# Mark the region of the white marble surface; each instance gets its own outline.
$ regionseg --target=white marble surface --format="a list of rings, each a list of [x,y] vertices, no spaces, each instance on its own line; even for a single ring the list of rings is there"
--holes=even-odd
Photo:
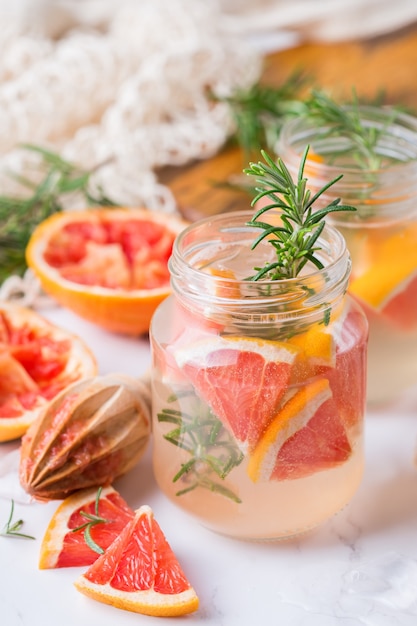
[[[146,503],[152,507],[161,526],[200,598],[199,612],[184,618],[174,618],[175,625],[244,626],[416,626],[417,620],[417,471],[413,463],[417,437],[417,387],[392,407],[368,412],[366,419],[366,468],[362,485],[348,507],[312,534],[290,542],[270,543],[247,543],[224,538],[206,530],[173,506],[158,490],[153,479],[149,452],[132,473],[114,484],[133,508]],[[115,609],[86,598],[75,590],[72,583],[82,570],[76,568],[40,571],[37,566],[40,542],[47,524],[58,503],[15,505],[15,517],[26,520],[22,530],[37,537],[35,541],[0,537],[0,626],[110,626],[149,625],[161,620]],[[52,321],[75,331],[87,341],[97,356],[101,374],[118,371],[140,376],[149,366],[149,341],[122,338],[103,332],[60,308],[45,312]],[[0,527],[7,520],[11,500],[0,497]],[[16,444],[3,444],[0,448],[0,460],[14,448]]]

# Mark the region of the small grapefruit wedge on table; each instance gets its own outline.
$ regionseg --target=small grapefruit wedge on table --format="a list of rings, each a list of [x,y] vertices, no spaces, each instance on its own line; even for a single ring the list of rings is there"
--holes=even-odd
[[[80,212],[72,211],[55,214],[40,224],[33,233],[28,244],[26,254],[28,264],[40,281],[44,290],[60,303],[83,318],[111,331],[137,336],[148,331],[150,320],[156,307],[170,294],[168,263],[175,237],[187,224],[175,216],[139,209],[120,209],[92,209]]]
[[[79,337],[54,325],[32,310],[18,305],[2,303],[0,307],[0,441],[7,441],[21,437],[51,399],[70,384],[88,376],[94,376],[97,371],[96,360],[89,348]]]
[[[103,551],[108,548],[125,526],[134,516],[134,512],[115,489],[110,486],[102,489],[101,493],[96,488],[81,490],[65,499],[59,506],[51,519],[42,541],[39,562],[39,568],[44,569],[83,566],[91,565],[98,557],[100,553],[90,547],[85,535],[87,525],[90,521],[88,532],[94,543]],[[103,522],[91,523],[92,519],[102,518]]]
[[[299,389],[284,404],[261,438],[249,460],[248,473],[253,482],[261,481],[293,479],[302,478],[323,470],[330,469],[346,461],[351,456],[351,446],[344,426],[339,417],[338,410],[333,398],[328,380],[323,378],[312,381]]]
[[[96,600],[123,609],[152,616],[178,616],[193,612],[198,609],[198,597],[190,584],[156,520],[150,507],[142,506],[103,555],[99,556],[86,572],[75,581],[75,586],[79,591]]]
[[[174,353],[178,365],[191,382],[196,392],[233,435],[240,447],[244,450],[253,448],[275,412],[279,402],[285,391],[290,378],[292,366],[298,352],[297,348],[283,343],[253,338],[217,336],[179,349]]]

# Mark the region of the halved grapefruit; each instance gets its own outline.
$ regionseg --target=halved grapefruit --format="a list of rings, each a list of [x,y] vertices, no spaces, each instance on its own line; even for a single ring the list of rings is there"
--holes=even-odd
[[[176,351],[175,358],[179,366],[190,381],[199,395],[234,436],[241,449],[252,449],[277,409],[278,404],[286,389],[289,381],[293,364],[298,352],[298,348],[280,342],[244,337],[228,337],[215,336],[200,342],[195,342]]]
[[[377,312],[403,331],[417,329],[417,228],[415,224],[397,232],[378,244],[373,251],[373,257],[368,268],[363,273],[353,276],[349,286],[349,292],[368,308]]]
[[[178,616],[193,612],[198,608],[198,597],[189,582],[156,520],[150,507],[145,505],[136,511],[135,517],[129,522],[103,555],[99,556],[86,572],[75,581],[75,586],[79,591],[96,600],[123,609],[152,616]]]
[[[148,211],[144,209],[101,209],[82,211],[71,211],[55,214],[40,224],[33,233],[26,250],[27,263],[39,279],[44,290],[60,303],[82,317],[111,331],[137,336],[148,331],[150,320],[155,309],[170,292],[169,274],[167,264],[176,235],[184,229],[187,224],[175,216]]]
[[[79,337],[54,325],[32,310],[18,305],[4,303],[0,305],[0,441],[7,441],[21,437],[50,400],[70,384],[88,376],[94,376],[97,372],[97,364],[94,356],[88,347]]]
[[[330,469],[344,462],[351,456],[351,446],[345,428],[339,416],[337,407],[334,401],[328,380],[323,378],[307,384],[290,396],[262,436],[249,460],[248,474],[254,482],[261,481],[293,479],[303,478],[319,471]]]
[[[40,552],[39,569],[59,568],[91,565],[98,558],[99,553],[90,547],[85,537],[86,525],[91,521],[92,517],[101,517],[104,521],[99,523],[91,524],[89,531],[91,537],[95,544],[105,551],[126,525],[134,516],[134,512],[116,490],[109,485],[99,492],[96,488],[81,490],[63,500],[51,519],[42,541]]]

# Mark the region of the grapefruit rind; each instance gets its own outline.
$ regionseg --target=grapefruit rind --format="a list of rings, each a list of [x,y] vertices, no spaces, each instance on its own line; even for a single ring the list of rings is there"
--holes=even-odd
[[[91,567],[74,582],[76,589],[91,598],[118,608],[147,615],[168,617],[184,615],[196,611],[199,605],[199,599],[182,570],[175,555],[155,519],[151,508],[145,504],[139,508],[132,519],[104,553],[96,561]],[[164,593],[154,588],[158,579],[166,586],[171,585],[177,589]],[[140,535],[142,518],[146,518],[150,528],[146,527],[146,536]],[[175,569],[175,580],[169,580],[169,572],[166,568]],[[119,584],[133,586],[133,590],[121,589]],[[161,567],[161,555],[158,548],[163,550],[164,562]],[[139,535],[134,534],[138,528]]]
[[[217,366],[216,361],[212,359],[213,354],[222,350],[232,350],[242,352],[252,352],[261,355],[268,362],[278,362],[292,364],[298,352],[298,348],[279,342],[264,340],[255,338],[231,336],[226,338],[220,336],[216,336],[178,349],[175,353],[175,358],[180,368],[191,362],[204,366],[210,356],[210,365]],[[221,365],[222,361],[218,363]]]
[[[150,590],[134,592],[125,592],[112,588],[110,584],[99,585],[80,577],[74,584],[78,591],[95,600],[99,601],[117,608],[151,616],[170,617],[181,616],[196,611],[199,604],[197,596],[192,588],[178,594],[171,596]]]

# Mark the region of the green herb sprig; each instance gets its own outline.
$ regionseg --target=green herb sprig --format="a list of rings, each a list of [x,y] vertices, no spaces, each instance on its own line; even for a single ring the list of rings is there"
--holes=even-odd
[[[27,534],[21,533],[20,530],[24,523],[25,522],[21,519],[13,522],[14,508],[14,500],[11,501],[11,508],[8,520],[4,526],[0,531],[0,536],[7,537],[12,537],[19,538],[35,540],[35,537]]]
[[[235,124],[235,132],[233,137],[239,144],[242,149],[247,160],[261,148],[267,149],[275,144],[283,121],[289,116],[299,115],[303,112],[305,105],[301,97],[301,92],[309,81],[305,74],[300,71],[295,71],[283,84],[276,87],[259,83],[255,84],[247,89],[238,89],[232,95],[222,98],[213,96],[213,98],[227,103]]]
[[[25,250],[34,228],[41,222],[52,214],[62,211],[64,206],[64,200],[70,196],[80,194],[87,206],[116,206],[115,202],[103,193],[99,187],[95,193],[91,189],[91,176],[98,168],[88,171],[84,171],[76,165],[62,158],[58,154],[38,146],[30,144],[25,144],[20,148],[38,154],[41,158],[40,166],[33,171],[33,179],[26,175],[18,175],[12,172],[9,174],[22,186],[22,195],[18,197],[0,195],[0,284],[9,276],[13,274],[23,275],[27,267],[25,257]],[[34,178],[38,181],[40,176],[40,182],[34,182]]]
[[[190,455],[190,459],[182,465],[173,478],[174,484],[182,479],[185,483],[185,487],[177,492],[178,497],[199,487],[215,492],[228,498],[237,503],[241,502],[237,495],[218,480],[224,481],[228,474],[243,461],[243,454],[236,445],[233,439],[225,429],[222,424],[207,407],[198,402],[190,413],[170,408],[163,409],[158,415],[158,422],[174,424],[175,428],[164,434],[164,438],[172,444],[185,451]],[[174,402],[178,396],[171,396],[167,402]]]
[[[105,550],[92,539],[91,532],[92,528],[98,524],[103,524],[112,523],[112,520],[106,519],[99,515],[99,504],[102,491],[102,487],[100,487],[97,492],[95,502],[95,513],[91,514],[82,510],[80,511],[80,515],[88,521],[73,529],[72,532],[78,532],[84,530],[84,538],[86,543],[90,549],[99,554],[103,554]]]
[[[252,244],[252,249],[256,248],[265,238],[273,247],[276,254],[276,261],[254,268],[257,273],[248,279],[256,282],[262,279],[275,280],[293,278],[299,275],[304,266],[309,262],[319,269],[323,269],[323,264],[315,254],[320,248],[316,245],[325,225],[324,217],[333,212],[357,210],[353,206],[341,204],[341,198],[335,199],[325,206],[315,210],[315,204],[322,194],[342,177],[341,175],[332,180],[314,194],[307,188],[307,180],[304,176],[304,169],[309,149],[307,145],[301,160],[296,182],[285,164],[279,157],[276,162],[264,151],[260,151],[265,162],[251,163],[244,171],[247,175],[255,177],[257,194],[253,200],[252,205],[265,197],[270,199],[271,203],[258,210],[247,224],[256,227],[262,231]],[[271,210],[279,210],[281,218],[279,225],[272,225],[259,219],[262,215]]]
[[[322,90],[312,90],[311,95],[306,100],[303,115],[306,119],[314,123],[315,127],[320,129],[320,139],[332,137],[345,139],[345,147],[339,147],[333,156],[339,157],[343,154],[348,154],[360,168],[374,170],[380,169],[382,158],[377,149],[378,144],[384,132],[385,126],[378,128],[366,124],[362,118],[360,111],[360,103],[355,93],[352,101],[344,104],[338,103]],[[394,109],[391,117],[394,119],[397,113]],[[326,157],[332,157],[332,153],[326,153]]]

